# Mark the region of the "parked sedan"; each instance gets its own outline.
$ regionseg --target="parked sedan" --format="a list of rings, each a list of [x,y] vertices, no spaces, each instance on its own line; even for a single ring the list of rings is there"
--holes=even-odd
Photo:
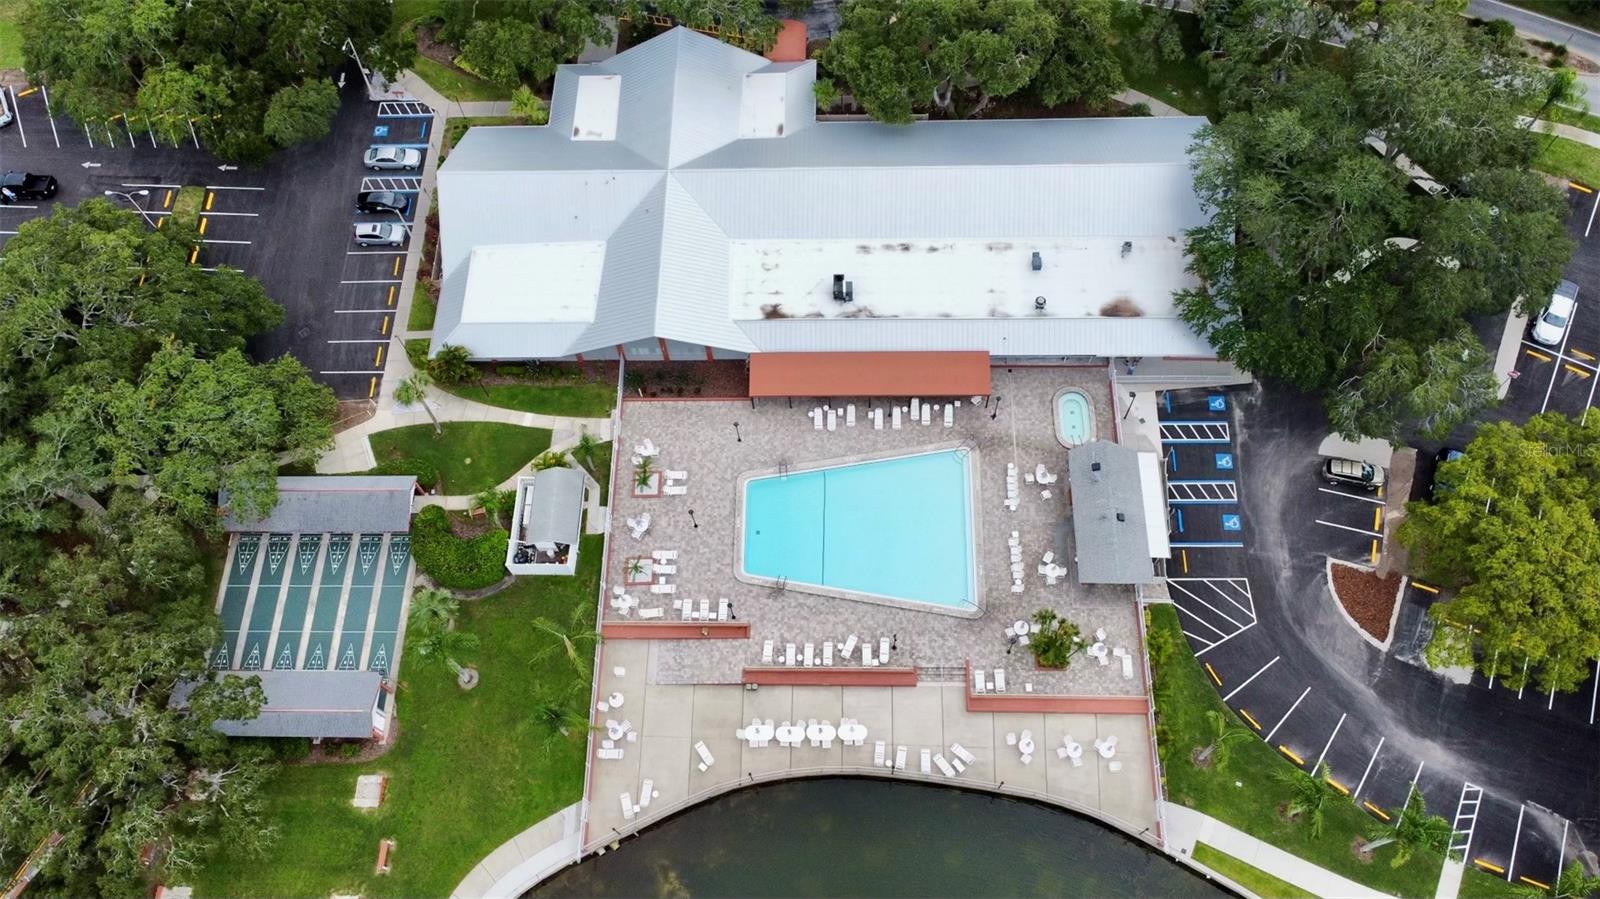
[[[420,149],[403,147],[395,145],[373,145],[365,152],[364,163],[370,170],[414,170],[421,166],[422,156]]]
[[[1575,308],[1578,286],[1571,281],[1563,280],[1558,286],[1545,310],[1535,320],[1531,335],[1533,340],[1547,346],[1560,346]]]
[[[369,213],[383,213],[392,212],[404,215],[410,208],[411,198],[406,194],[393,191],[370,191],[358,193],[356,207],[358,212]]]
[[[354,240],[362,247],[377,246],[401,246],[406,240],[406,229],[397,223],[363,223],[354,225]]]
[[[58,182],[54,176],[32,174],[19,171],[11,171],[0,175],[0,203],[12,203],[22,200],[48,200],[54,197],[58,191]]]

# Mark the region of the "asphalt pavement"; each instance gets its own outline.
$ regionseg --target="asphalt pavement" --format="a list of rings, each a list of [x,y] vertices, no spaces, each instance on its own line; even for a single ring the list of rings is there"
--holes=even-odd
[[[16,123],[0,131],[0,168],[56,175],[62,188],[54,203],[74,204],[112,189],[130,195],[114,201],[138,206],[154,227],[167,214],[178,188],[191,185],[205,187],[202,245],[194,263],[204,268],[235,267],[255,276],[286,310],[285,324],[251,341],[251,354],[263,360],[290,353],[345,400],[376,396],[391,335],[405,324],[395,320],[401,271],[410,246],[362,249],[353,243],[353,224],[363,221],[397,221],[397,217],[356,213],[354,196],[363,189],[396,189],[415,198],[422,172],[377,173],[365,170],[361,156],[372,142],[412,145],[426,153],[432,113],[420,103],[369,102],[357,79],[347,77],[339,113],[327,138],[278,152],[261,167],[232,167],[207,152],[207,123],[197,121],[177,143],[162,140],[149,124],[135,116],[84,126],[52,107],[46,86],[15,90]],[[23,220],[50,214],[52,203],[0,206],[0,254]],[[409,236],[411,212],[404,216]]]

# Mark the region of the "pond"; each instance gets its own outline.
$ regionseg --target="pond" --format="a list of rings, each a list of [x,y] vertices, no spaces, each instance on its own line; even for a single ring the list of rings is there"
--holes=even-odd
[[[619,849],[569,868],[528,894],[533,897],[590,896],[728,897],[763,896],[1053,896],[1226,897],[1228,892],[1126,836],[1068,812],[1028,801],[906,782],[849,778],[825,778],[787,782],[748,789],[697,806],[624,842]]]

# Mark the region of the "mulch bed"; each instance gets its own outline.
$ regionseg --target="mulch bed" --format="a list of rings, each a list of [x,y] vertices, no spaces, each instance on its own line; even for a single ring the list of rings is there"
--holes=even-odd
[[[1336,562],[1331,565],[1332,586],[1335,596],[1345,610],[1364,632],[1381,643],[1388,639],[1401,576],[1397,573],[1384,578],[1358,568]]]
[[[627,392],[629,396],[660,397],[741,398],[748,397],[748,368],[745,360],[652,362],[632,362],[628,363],[629,383]],[[616,363],[606,363],[614,380]]]
[[[472,515],[466,512],[450,512],[448,516],[450,527],[453,535],[462,540],[469,540],[498,527],[498,523],[493,520],[491,516],[485,513],[476,515]]]

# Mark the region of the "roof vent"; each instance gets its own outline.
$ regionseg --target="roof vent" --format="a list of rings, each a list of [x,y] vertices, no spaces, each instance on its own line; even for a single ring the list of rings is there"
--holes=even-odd
[[[1120,255],[1124,258],[1130,254],[1133,246],[1131,241],[1125,241],[1121,244]]]
[[[1124,513],[1118,512],[1115,517],[1118,522],[1125,522],[1126,520]]]
[[[1042,270],[1042,257],[1039,251],[1033,251],[1031,257],[1031,270],[1037,272]]]
[[[835,302],[845,302],[844,283],[844,275],[836,272],[833,276],[833,283],[832,296]]]
[[[854,298],[853,287],[853,281],[846,281],[844,285],[844,295],[843,302],[848,303],[852,303]]]
[[[1036,311],[1042,312],[1046,309],[1047,299],[1043,296],[1036,296],[1034,303],[1034,307]]]
[[[1097,461],[1092,462],[1090,467],[1091,471],[1097,472],[1102,469],[1102,464]]]

